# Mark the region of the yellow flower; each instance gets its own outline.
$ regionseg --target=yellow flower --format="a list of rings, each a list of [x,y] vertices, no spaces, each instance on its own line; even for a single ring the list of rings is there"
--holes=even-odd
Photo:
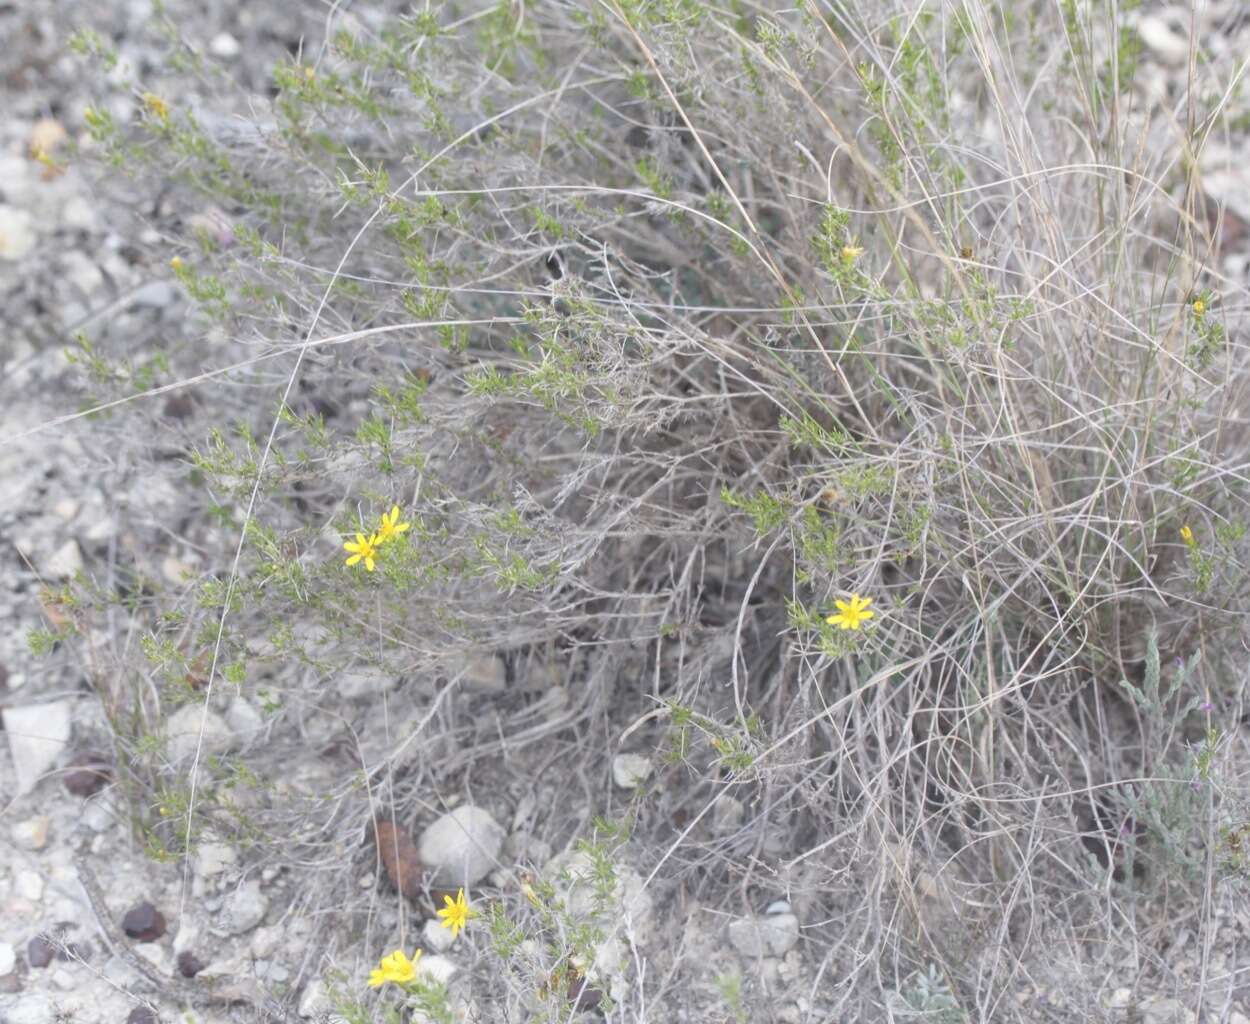
[[[164,99],[150,92],[146,92],[142,98],[145,106],[150,114],[162,121],[167,121],[169,116],[169,105]]]
[[[316,74],[314,66],[304,66],[304,73],[306,80],[310,82],[314,80]]]
[[[862,622],[873,617],[875,612],[867,610],[873,599],[861,597],[857,594],[853,594],[849,603],[838,599],[835,603],[840,612],[825,619],[828,624],[836,625],[845,630],[858,630]]]
[[[1196,541],[1193,531],[1188,525],[1183,525],[1180,530],[1180,535],[1183,542],[1188,546],[1192,548],[1196,545]]]
[[[864,248],[854,244],[854,239],[850,244],[844,245],[841,250],[841,257],[844,263],[849,264],[854,263],[857,258],[863,254]]]
[[[1195,316],[1201,317],[1205,314],[1206,304],[1202,299],[1195,299],[1191,307]]]
[[[454,901],[449,895],[444,895],[445,908],[437,911],[438,916],[442,918],[442,925],[451,930],[453,939],[458,935],[459,931],[463,929],[470,918],[478,916],[475,911],[469,909],[463,888],[460,888]]]
[[[383,514],[380,527],[376,535],[378,544],[383,543],[408,530],[411,525],[407,522],[399,523],[400,511],[399,507],[395,504],[389,514]]]
[[[170,261],[169,265],[174,272],[180,271],[184,265],[184,261],[178,256],[174,256]]]
[[[402,985],[413,981],[416,976],[415,966],[421,955],[421,950],[417,949],[411,961],[402,950],[397,950],[381,959],[379,968],[371,971],[368,982],[369,986],[374,988],[379,987],[389,982]]]
[[[355,542],[347,542],[343,544],[344,549],[353,554],[346,561],[346,565],[351,566],[363,560],[368,571],[374,571],[379,540],[377,534],[372,534],[369,538],[365,538],[363,534],[357,533]]]

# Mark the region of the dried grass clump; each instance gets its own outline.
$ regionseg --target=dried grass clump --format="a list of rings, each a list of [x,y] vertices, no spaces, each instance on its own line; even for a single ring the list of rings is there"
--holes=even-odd
[[[101,126],[102,150],[125,167],[177,183],[187,211],[211,201],[231,224],[224,241],[203,230],[177,239],[182,286],[198,301],[206,341],[172,350],[173,385],[206,395],[190,425],[202,496],[240,546],[156,633],[170,641],[169,666],[204,649],[218,686],[226,669],[275,696],[269,744],[240,758],[262,780],[298,751],[336,745],[337,782],[309,767],[306,800],[249,806],[246,826],[274,856],[302,858],[313,904],[350,904],[354,877],[341,854],[370,830],[378,791],[408,823],[462,785],[524,788],[510,765],[554,764],[598,782],[568,799],[611,811],[606,768],[622,733],[673,755],[634,814],[630,856],[659,891],[739,915],[779,890],[801,907],[816,1006],[869,1020],[908,999],[977,1020],[1038,1019],[1013,993],[1117,958],[1144,922],[1125,923],[1141,892],[1163,893],[1190,914],[1221,893],[1221,837],[1238,819],[1232,734],[1243,697],[1246,352],[1238,337],[1244,292],[1212,271],[1197,159],[1203,132],[1229,111],[1187,95],[1174,121],[1142,99],[1136,51],[1103,15],[1072,4],[858,4],[550,3],[450,4],[444,13],[332,15],[326,44],[276,68],[273,98],[251,98],[246,122],[197,119],[177,100],[134,132]],[[338,545],[396,502],[414,527],[374,574],[344,571]],[[331,684],[361,666],[404,685],[421,712],[403,735],[390,731],[398,699],[352,705]],[[865,631],[839,632],[823,621],[836,596],[870,594],[877,616]],[[508,662],[505,692],[473,703],[460,683],[496,651]],[[587,822],[554,805],[541,829],[559,843]],[[198,797],[220,818],[218,779]],[[1099,995],[1069,988],[1073,1013]],[[154,724],[161,710],[150,694],[138,717]]]

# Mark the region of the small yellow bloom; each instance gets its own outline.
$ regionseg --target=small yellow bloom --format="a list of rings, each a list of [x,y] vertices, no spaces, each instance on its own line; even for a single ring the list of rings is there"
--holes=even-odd
[[[458,935],[459,931],[463,929],[470,918],[476,917],[477,913],[469,909],[463,888],[460,888],[454,901],[449,895],[444,895],[445,908],[437,911],[438,916],[442,918],[442,925],[451,930],[453,939]]]
[[[151,115],[162,121],[167,121],[169,116],[169,105],[164,99],[150,92],[146,92],[142,97],[145,107]]]
[[[304,66],[304,73],[306,80],[310,82],[314,80],[316,72],[314,66]]]
[[[862,255],[864,251],[862,247],[854,244],[854,239],[850,244],[844,245],[841,250],[841,257],[844,263],[849,265],[854,263],[858,257]]]
[[[384,514],[381,518],[381,524],[377,533],[377,542],[381,544],[406,531],[411,527],[407,522],[399,523],[400,511],[399,507],[395,504],[389,514]]]
[[[363,559],[367,570],[371,572],[374,571],[379,541],[377,534],[373,534],[366,539],[362,533],[357,533],[355,542],[346,542],[343,549],[353,554],[346,561],[346,565],[350,566],[355,564]]]
[[[825,618],[828,624],[839,626],[842,630],[858,630],[863,622],[873,617],[875,613],[867,609],[872,602],[872,598],[864,598],[854,593],[848,603],[838,599],[835,603],[840,612]]]
[[[402,985],[414,981],[416,976],[415,966],[421,955],[421,950],[417,949],[411,961],[402,950],[397,950],[381,959],[379,968],[371,971],[368,982],[369,986],[374,988],[379,987],[389,982]]]
[[[170,261],[169,265],[175,273],[181,270],[184,265],[184,261],[178,256],[174,256]]]
[[[1191,308],[1196,317],[1201,317],[1205,314],[1206,306],[1205,301],[1201,299],[1197,299],[1193,301]]]
[[[1180,535],[1183,542],[1189,547],[1193,548],[1196,544],[1195,536],[1192,530],[1188,525],[1183,525],[1180,530]]]

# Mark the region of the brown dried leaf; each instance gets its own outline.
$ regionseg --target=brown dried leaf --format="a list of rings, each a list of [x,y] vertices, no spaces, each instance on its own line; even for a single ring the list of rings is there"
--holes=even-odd
[[[415,900],[420,897],[424,880],[424,870],[419,858],[416,844],[408,833],[397,828],[389,821],[375,821],[375,835],[378,851],[387,875],[393,886],[409,899]]]

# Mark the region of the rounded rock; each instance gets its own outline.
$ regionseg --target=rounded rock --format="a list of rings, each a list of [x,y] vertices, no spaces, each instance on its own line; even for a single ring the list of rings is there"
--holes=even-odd
[[[778,913],[759,918],[748,918],[736,920],[729,925],[728,931],[730,943],[741,956],[754,958],[765,956],[781,957],[797,943],[799,936],[799,921],[792,913]]]
[[[137,942],[154,942],[165,934],[166,924],[164,916],[149,902],[144,901],[131,908],[125,915],[122,922],[122,928],[126,935]]]
[[[465,804],[440,817],[423,832],[419,845],[419,858],[430,873],[427,883],[436,888],[451,888],[471,885],[487,875],[495,867],[506,833],[485,808]]]
[[[653,769],[652,761],[646,756],[634,753],[623,753],[615,756],[612,763],[613,780],[617,787],[624,789],[635,789],[650,776]]]
[[[268,909],[268,899],[262,891],[258,881],[252,880],[241,885],[228,895],[222,907],[222,928],[229,935],[240,935],[250,931],[262,922]]]

